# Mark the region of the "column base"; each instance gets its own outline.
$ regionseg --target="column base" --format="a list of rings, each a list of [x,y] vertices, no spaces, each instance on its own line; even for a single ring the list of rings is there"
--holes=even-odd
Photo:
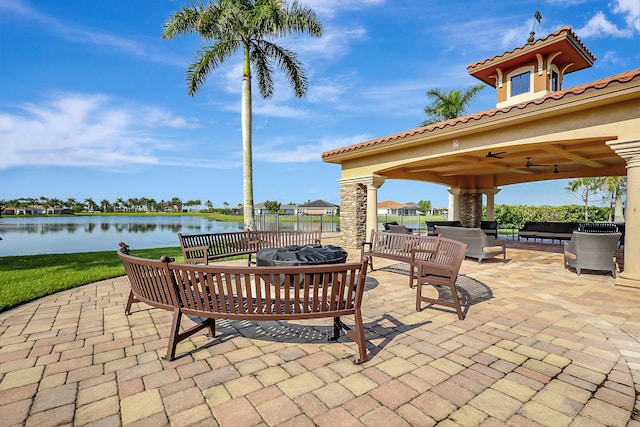
[[[625,274],[625,272],[620,272],[622,273],[618,274],[615,280],[615,286],[623,286],[627,287],[640,288],[640,275],[636,274],[628,274],[630,273]]]

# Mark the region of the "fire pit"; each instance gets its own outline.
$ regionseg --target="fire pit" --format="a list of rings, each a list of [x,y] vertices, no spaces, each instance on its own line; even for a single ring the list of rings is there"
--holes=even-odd
[[[301,246],[295,245],[276,248],[267,248],[261,249],[256,253],[257,266],[280,266],[303,265],[313,265],[343,263],[346,261],[347,253],[343,248],[331,245],[305,245]]]

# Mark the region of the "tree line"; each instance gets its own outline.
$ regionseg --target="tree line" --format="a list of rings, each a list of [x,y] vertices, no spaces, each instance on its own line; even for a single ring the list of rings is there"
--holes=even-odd
[[[75,198],[69,198],[65,200],[42,196],[37,198],[26,197],[17,199],[7,200],[0,200],[0,213],[9,208],[15,208],[24,210],[39,207],[46,213],[61,209],[69,209],[75,213],[84,212],[174,212],[190,211],[195,209],[199,210],[203,203],[200,199],[183,201],[178,197],[174,197],[170,199],[157,201],[153,198],[142,197],[140,198],[118,198],[112,201],[107,199],[103,199],[97,202],[92,198],[86,198],[82,201]],[[209,212],[214,212],[214,205],[209,199],[204,204]],[[223,202],[224,212],[229,212],[229,202]]]

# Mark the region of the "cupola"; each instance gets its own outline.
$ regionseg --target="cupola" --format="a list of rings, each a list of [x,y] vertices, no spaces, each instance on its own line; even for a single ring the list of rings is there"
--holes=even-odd
[[[551,92],[561,90],[563,79],[566,74],[591,67],[596,58],[577,37],[568,25],[541,39],[535,40],[531,37],[526,45],[493,57],[469,65],[467,69],[470,74],[485,83],[497,89],[497,107],[499,108],[520,103],[545,96]]]

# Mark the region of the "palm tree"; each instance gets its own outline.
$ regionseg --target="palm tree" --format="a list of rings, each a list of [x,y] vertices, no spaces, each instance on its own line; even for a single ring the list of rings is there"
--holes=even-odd
[[[609,221],[615,220],[617,222],[624,222],[624,216],[622,204],[622,195],[626,192],[627,178],[626,176],[609,176],[604,178],[603,189],[606,193],[609,199],[610,206],[609,217]]]
[[[451,89],[448,94],[439,89],[431,89],[426,94],[431,101],[431,103],[425,107],[424,112],[427,114],[428,118],[421,122],[420,126],[425,126],[435,123],[452,119],[464,115],[470,102],[474,100],[478,94],[485,86],[481,83],[470,87],[465,90],[455,90]]]
[[[585,222],[589,221],[588,205],[590,197],[591,196],[603,188],[605,177],[586,177],[584,178],[578,178],[569,182],[566,189],[584,202],[584,208]]]
[[[173,36],[197,33],[212,44],[197,52],[196,61],[187,68],[187,91],[190,96],[195,95],[210,73],[241,49],[243,50],[243,67],[241,109],[243,157],[244,229],[255,230],[255,219],[253,197],[251,68],[256,70],[258,89],[263,98],[268,99],[273,95],[274,82],[272,74],[274,65],[281,69],[291,84],[297,97],[303,97],[307,89],[307,79],[301,64],[295,53],[272,42],[276,38],[294,34],[307,34],[319,37],[322,33],[322,26],[313,10],[302,6],[295,0],[289,4],[284,0],[219,0],[206,6],[201,2],[186,6],[174,14],[165,22],[162,37],[170,40]]]

